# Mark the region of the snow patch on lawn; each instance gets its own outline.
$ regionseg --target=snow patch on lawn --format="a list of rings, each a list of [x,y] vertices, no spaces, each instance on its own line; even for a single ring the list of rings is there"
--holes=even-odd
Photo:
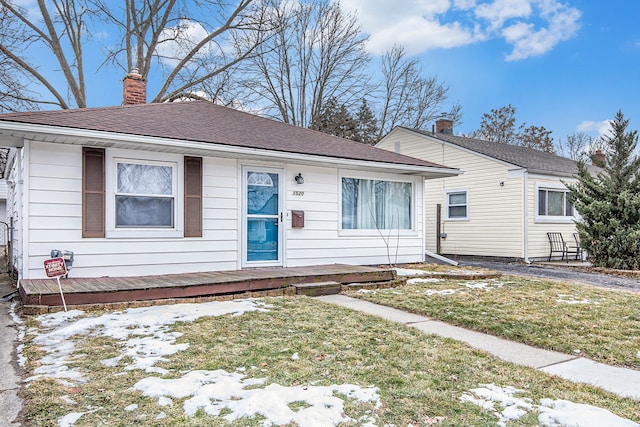
[[[444,279],[436,278],[412,278],[407,280],[407,284],[410,285],[428,283],[436,283],[444,281]]]
[[[571,299],[567,300],[561,299],[557,299],[556,302],[561,303],[572,305],[589,305],[593,304],[595,305],[599,305],[599,303],[597,302],[592,302],[591,300],[587,299],[578,300],[576,299]]]
[[[463,287],[464,286],[469,289],[485,290],[488,291],[495,289],[501,288],[504,286],[504,282],[492,280],[494,281],[467,281],[463,283]]]
[[[265,387],[259,387],[265,384],[265,378],[247,378],[240,372],[230,373],[223,370],[214,371],[192,371],[177,379],[166,379],[155,377],[145,378],[134,385],[132,389],[140,391],[147,397],[163,399],[179,399],[189,397],[184,402],[183,407],[186,414],[193,417],[199,409],[212,416],[219,416],[223,410],[227,413],[222,417],[229,422],[245,417],[254,417],[258,415],[265,417],[264,425],[283,425],[294,423],[300,427],[327,426],[334,426],[342,423],[354,421],[344,414],[344,400],[336,395],[344,395],[348,399],[372,403],[377,409],[381,405],[377,387],[363,387],[348,384],[325,386],[298,386],[286,387],[276,384],[270,384]],[[374,425],[375,418],[358,419],[358,425]]]
[[[615,427],[640,427],[640,424],[618,416],[605,409],[589,405],[576,403],[560,399],[556,400],[547,398],[541,399],[539,404],[535,405],[531,399],[514,396],[525,391],[509,386],[502,387],[491,384],[483,384],[480,388],[473,389],[461,396],[461,401],[472,403],[484,409],[492,412],[498,419],[497,425],[503,427],[510,421],[514,421],[531,412],[538,412],[538,421],[543,426],[598,427],[602,426]]]
[[[175,344],[175,340],[180,337],[181,333],[169,332],[169,326],[177,322],[190,322],[204,316],[219,316],[229,314],[236,316],[249,311],[267,311],[265,304],[256,300],[246,299],[221,302],[214,302],[198,304],[182,304],[133,308],[124,311],[107,313],[97,316],[90,316],[79,310],[42,315],[36,318],[42,327],[29,329],[27,333],[34,335],[33,343],[46,352],[34,374],[27,381],[43,378],[53,378],[68,386],[85,380],[83,374],[77,369],[68,367],[68,360],[76,350],[74,337],[91,336],[106,336],[122,342],[122,349],[120,354],[114,358],[101,361],[108,366],[115,366],[126,356],[132,357],[131,363],[125,366],[125,370],[142,369],[148,372],[164,372],[154,366],[157,362],[166,361],[166,357],[188,348],[189,344]]]
[[[428,296],[437,295],[451,295],[456,293],[456,290],[452,289],[445,289],[443,290],[438,290],[440,291],[434,290],[427,290],[423,292],[423,294]]]

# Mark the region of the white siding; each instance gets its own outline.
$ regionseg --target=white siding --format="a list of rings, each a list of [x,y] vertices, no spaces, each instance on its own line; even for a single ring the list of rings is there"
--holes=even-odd
[[[287,182],[293,183],[287,189],[286,257],[288,266],[338,263],[355,264],[384,264],[400,262],[421,262],[424,257],[422,232],[423,228],[422,208],[422,179],[392,175],[382,175],[330,168],[313,168],[306,166],[293,166],[288,166]],[[414,196],[414,230],[391,231],[365,230],[341,230],[341,176],[368,179],[378,179],[398,181],[408,181],[412,183]],[[291,228],[291,210],[303,210],[305,214],[305,228]],[[297,186],[292,179],[299,171],[304,171],[305,184]],[[305,195],[299,196],[293,195],[293,191],[303,191]]]
[[[440,232],[446,233],[446,239],[441,240],[441,253],[452,255],[468,255],[519,258],[524,257],[523,181],[521,177],[509,177],[510,166],[494,160],[433,139],[400,129],[395,129],[377,146],[382,148],[419,158],[464,171],[461,176],[425,181],[426,249],[436,252],[436,237],[438,233],[436,219],[437,203],[442,205],[442,224]],[[446,190],[467,190],[468,220],[446,220]]]
[[[28,242],[21,278],[44,278],[43,261],[48,258],[52,249],[74,251],[75,259],[70,277],[126,276],[232,270],[240,268],[242,248],[242,198],[241,169],[244,163],[236,159],[205,157],[203,161],[203,238],[163,237],[136,238],[130,237],[82,238],[82,147],[73,145],[32,143],[28,146],[28,175],[25,181],[25,197],[27,221],[16,221],[18,229],[27,223],[29,227],[24,240]],[[389,262],[387,246],[377,230],[358,230],[357,234],[340,231],[340,174],[361,178],[376,178],[412,182],[414,190],[414,230],[402,230],[399,240],[396,232],[392,233],[390,247],[392,262],[417,262],[423,260],[422,178],[354,172],[328,167],[265,164],[264,166],[284,169],[285,201],[284,266],[297,266],[340,263],[355,264],[377,264]],[[291,227],[291,210],[305,210],[305,227],[297,230]],[[305,184],[296,185],[292,178],[299,172],[303,172]],[[17,194],[10,208],[18,213],[19,198]],[[181,161],[182,157],[177,155],[165,155],[173,161]],[[303,195],[293,195],[293,191],[302,191]],[[141,152],[134,152],[131,156],[140,157]]]

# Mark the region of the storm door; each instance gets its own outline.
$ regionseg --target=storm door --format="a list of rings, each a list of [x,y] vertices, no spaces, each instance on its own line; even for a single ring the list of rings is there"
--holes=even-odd
[[[282,184],[281,179],[282,171],[273,169],[244,168],[243,176],[245,192],[244,221],[244,237],[243,264],[247,266],[268,265],[282,265],[282,248],[281,242],[282,238],[281,189]]]

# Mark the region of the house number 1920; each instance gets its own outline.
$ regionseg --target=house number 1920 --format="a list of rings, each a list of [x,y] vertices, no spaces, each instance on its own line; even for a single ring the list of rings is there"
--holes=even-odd
[[[293,196],[304,196],[304,191],[293,191]]]

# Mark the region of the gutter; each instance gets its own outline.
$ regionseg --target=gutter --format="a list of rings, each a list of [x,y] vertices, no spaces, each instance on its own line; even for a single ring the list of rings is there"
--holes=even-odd
[[[337,157],[330,157],[317,154],[307,154],[238,146],[205,142],[195,142],[158,137],[70,128],[63,128],[25,123],[7,122],[2,122],[0,126],[5,130],[23,133],[24,139],[30,139],[29,135],[37,134],[52,135],[69,138],[79,138],[81,141],[74,145],[84,145],[112,147],[116,144],[167,147],[201,151],[212,153],[240,155],[291,161],[307,163],[315,165],[319,163],[365,168],[387,169],[393,172],[424,176],[437,175],[433,178],[441,178],[445,176],[456,176],[462,173],[459,169],[443,167],[424,166],[396,163],[381,162],[373,160],[362,160]]]

